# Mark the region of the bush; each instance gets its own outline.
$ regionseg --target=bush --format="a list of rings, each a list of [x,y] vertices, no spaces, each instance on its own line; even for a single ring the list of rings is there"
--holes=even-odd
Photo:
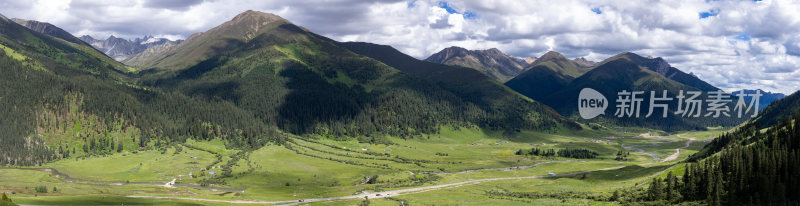
[[[5,194],[7,193],[3,193],[2,195],[2,199],[0,199],[0,201],[7,202],[12,202],[12,200]]]
[[[38,193],[47,193],[48,191],[47,187],[42,185],[43,186],[39,186],[35,187],[35,191]]]

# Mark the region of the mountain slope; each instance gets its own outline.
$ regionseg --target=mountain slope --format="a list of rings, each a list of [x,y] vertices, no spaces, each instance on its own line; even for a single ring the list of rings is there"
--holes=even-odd
[[[153,59],[157,59],[162,57],[166,53],[177,47],[179,42],[170,41],[159,45],[151,46],[141,52],[134,54],[123,60],[121,62],[125,64],[133,67],[142,68],[146,62],[152,61]]]
[[[252,115],[223,102],[203,101],[180,94],[136,85],[133,73],[128,72],[126,67],[85,44],[77,44],[31,30],[4,18],[0,18],[0,74],[0,119],[0,164],[33,165],[71,155],[106,154],[112,152],[157,146],[164,142],[181,140],[187,137],[219,137],[227,140],[234,145],[246,145],[259,146],[265,143],[270,134],[267,126],[254,119]],[[209,134],[207,124],[214,128],[213,134]],[[59,148],[70,149],[74,152],[65,152]]]
[[[39,30],[32,30],[6,18],[2,18],[3,34],[0,38],[3,42],[3,46],[7,53],[18,53],[20,58],[30,59],[25,64],[33,66],[38,69],[56,72],[73,72],[72,69],[68,70],[60,70],[64,66],[102,76],[112,77],[119,80],[126,78],[124,73],[132,70],[132,68],[127,67],[113,60],[82,42],[74,43],[75,37],[55,26],[50,24],[34,21],[30,21],[16,20]],[[56,35],[51,37],[50,33]]]
[[[800,113],[800,92],[797,92],[778,100],[771,102],[769,105],[759,112],[759,117],[754,118],[754,122],[761,128],[769,127],[777,123],[793,114]]]
[[[800,126],[799,113],[789,113],[788,107],[781,108],[773,107],[785,112],[781,121],[771,125],[765,130],[760,129],[757,124],[747,123],[730,132],[723,134],[704,146],[700,151],[691,155],[688,160],[681,178],[681,195],[670,199],[661,198],[649,198],[653,200],[668,201],[674,204],[703,201],[711,205],[745,204],[750,205],[790,205],[800,203],[800,197],[794,194],[800,190],[800,176],[796,175],[800,170]]]
[[[687,160],[695,163],[687,164],[683,179],[689,179],[694,181],[684,181],[688,188],[701,188],[713,182],[717,186],[712,190],[701,190],[691,189],[684,193],[683,201],[692,201],[705,200],[713,204],[735,204],[774,205],[795,204],[800,200],[794,193],[800,189],[800,179],[797,174],[800,170],[800,116],[800,92],[796,92],[771,104],[754,119],[714,139],[697,152],[691,155]]]
[[[524,72],[505,83],[506,86],[534,100],[541,101],[550,95],[565,88],[570,82],[591,69],[589,68],[570,60],[557,52],[551,51],[545,54],[532,63]],[[581,64],[589,64],[588,61]]]
[[[689,158],[693,161],[699,160],[712,155],[731,145],[742,144],[746,145],[755,142],[755,131],[767,128],[773,127],[785,120],[798,118],[792,116],[800,114],[800,90],[784,98],[775,101],[770,104],[758,114],[758,116],[750,120],[735,130],[728,134],[723,135],[715,139],[695,154]],[[786,127],[784,125],[777,127]],[[746,93],[751,95],[751,92]]]
[[[194,34],[185,40],[174,49],[158,58],[150,59],[141,62],[142,68],[146,69],[150,68],[169,69],[181,69],[189,67],[196,64],[201,61],[225,53],[229,53],[236,52],[240,50],[252,49],[256,46],[264,46],[262,45],[244,45],[245,43],[253,41],[255,37],[262,36],[266,31],[282,32],[288,36],[275,36],[277,41],[301,40],[307,37],[304,35],[296,35],[307,31],[290,23],[286,20],[276,15],[252,11],[247,11],[238,15],[231,20],[211,29],[207,31]],[[251,46],[251,48],[244,47]]]
[[[495,48],[484,50],[469,50],[459,47],[453,46],[445,49],[428,57],[425,61],[449,65],[460,66],[471,68],[478,70],[500,82],[504,82],[512,78],[522,72],[524,67],[528,65],[527,61],[511,56],[507,55]]]
[[[55,26],[49,23],[22,19],[14,18],[11,20],[16,23],[26,27],[34,31],[52,36],[63,39],[70,42],[77,44],[85,44],[81,40],[75,37],[62,29]]]

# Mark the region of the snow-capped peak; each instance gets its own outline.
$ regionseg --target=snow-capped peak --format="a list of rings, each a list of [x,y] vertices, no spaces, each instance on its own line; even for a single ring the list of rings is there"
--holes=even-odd
[[[147,44],[154,43],[158,42],[162,40],[161,38],[150,37],[150,38],[145,41],[144,41],[139,44]]]

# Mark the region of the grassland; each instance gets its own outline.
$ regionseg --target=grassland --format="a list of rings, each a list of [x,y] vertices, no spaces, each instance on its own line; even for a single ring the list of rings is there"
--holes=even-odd
[[[506,136],[501,132],[478,129],[444,127],[439,134],[424,135],[409,139],[386,137],[392,144],[377,144],[363,143],[355,139],[340,141],[327,138],[290,136],[290,140],[284,145],[268,145],[258,149],[245,151],[227,148],[222,140],[202,141],[188,140],[184,143],[171,146],[164,150],[148,150],[78,158],[70,158],[24,170],[15,168],[0,169],[0,192],[7,192],[16,203],[44,205],[57,204],[106,204],[110,203],[188,205],[228,204],[223,202],[163,199],[133,198],[128,195],[190,198],[229,201],[284,201],[368,194],[449,184],[459,185],[404,193],[388,198],[373,198],[368,201],[372,205],[424,204],[428,203],[466,205],[508,205],[535,204],[539,205],[608,204],[594,198],[607,196],[617,188],[639,187],[653,176],[665,176],[667,171],[682,172],[682,160],[702,147],[705,142],[695,141],[680,152],[676,160],[663,162],[643,153],[654,154],[662,158],[674,154],[676,148],[683,148],[689,139],[703,140],[720,133],[723,129],[698,132],[680,132],[664,136],[640,135],[641,129],[587,129],[577,132],[560,132],[556,134],[525,131],[513,136]],[[600,154],[597,159],[578,159],[516,155],[516,150],[527,150],[534,147],[546,149],[585,148]],[[517,198],[495,195],[491,192],[540,192],[553,197],[534,199]],[[352,205],[362,203],[364,199],[343,199],[308,203],[327,205]],[[618,151],[632,152],[628,161],[613,160]],[[37,192],[34,187],[43,185],[51,189],[48,193]],[[165,187],[161,185],[176,178],[177,187]],[[644,153],[624,149],[631,145]],[[58,191],[52,192],[54,186]]]

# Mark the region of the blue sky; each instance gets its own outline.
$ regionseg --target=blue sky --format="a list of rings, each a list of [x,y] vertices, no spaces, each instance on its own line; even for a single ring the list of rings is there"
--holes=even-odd
[[[712,10],[701,12],[699,13],[699,17],[702,19],[714,16],[717,16],[719,13],[719,9],[710,9]]]
[[[741,1],[718,1],[696,0],[661,1],[568,0],[548,1],[530,1],[508,0],[479,1],[451,0],[446,1],[428,0],[405,1],[399,0],[368,1],[360,0],[321,1],[311,0],[198,0],[165,1],[153,0],[119,1],[71,0],[5,0],[0,2],[0,13],[6,16],[50,22],[78,36],[83,35],[105,38],[111,35],[126,38],[133,38],[148,35],[178,39],[186,38],[193,33],[204,31],[229,20],[242,11],[255,10],[277,14],[312,31],[340,41],[362,41],[390,45],[416,58],[424,58],[447,47],[458,46],[470,49],[484,49],[497,48],[506,53],[522,58],[541,55],[550,50],[558,51],[571,58],[582,57],[598,61],[624,51],[631,51],[646,56],[661,56],[673,66],[687,72],[691,72],[716,86],[729,90],[745,88],[791,93],[800,89],[800,70],[800,11],[800,2],[788,0]]]

